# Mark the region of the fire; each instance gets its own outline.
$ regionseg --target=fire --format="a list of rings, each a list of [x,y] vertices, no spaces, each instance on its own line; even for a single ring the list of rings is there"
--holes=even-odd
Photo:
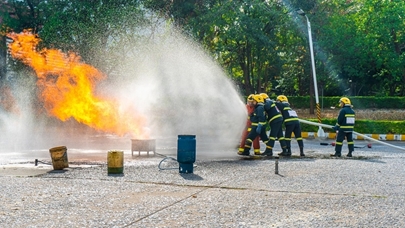
[[[40,42],[40,39],[29,31],[25,31],[21,33],[9,33],[7,36],[14,40],[8,47],[13,58],[21,60],[25,64],[31,67],[35,72],[37,76],[37,85],[41,92],[41,97],[49,114],[63,121],[73,118],[79,122],[87,125],[93,128],[122,136],[126,134],[130,134],[139,138],[149,138],[145,133],[144,126],[146,121],[144,117],[138,114],[133,110],[129,111],[119,111],[119,101],[112,99],[95,95],[95,87],[97,83],[107,77],[94,67],[82,62],[80,57],[74,53],[64,53],[60,50],[54,49],[44,49],[37,51],[37,46]]]

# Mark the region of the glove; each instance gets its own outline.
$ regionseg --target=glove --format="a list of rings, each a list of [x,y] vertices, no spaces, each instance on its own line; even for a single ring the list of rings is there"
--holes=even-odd
[[[262,125],[260,124],[259,123],[256,129],[256,133],[259,134],[261,133]]]
[[[331,128],[335,131],[338,131],[339,130],[339,126],[334,126]]]

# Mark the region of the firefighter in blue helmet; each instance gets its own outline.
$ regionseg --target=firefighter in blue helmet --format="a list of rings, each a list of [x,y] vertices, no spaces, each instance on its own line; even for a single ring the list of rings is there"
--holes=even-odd
[[[282,148],[283,152],[286,152],[286,146],[282,129],[283,118],[281,113],[277,107],[274,101],[270,100],[270,99],[267,94],[264,93],[260,94],[263,98],[265,103],[264,104],[264,108],[266,112],[267,116],[267,120],[270,126],[269,140],[267,145],[266,143],[266,149],[262,154],[262,155],[267,156],[272,156],[273,154],[272,150],[273,150],[276,138],[277,139],[278,139]]]
[[[250,116],[251,126],[251,130],[248,135],[246,141],[245,140],[244,150],[243,152],[239,151],[238,154],[241,155],[249,156],[250,155],[250,151],[253,140],[258,136],[259,136],[262,141],[266,144],[268,143],[268,138],[266,132],[266,116],[264,108],[264,102],[263,98],[259,95],[255,95],[254,94],[253,99],[254,110]]]
[[[339,105],[341,109],[338,116],[336,125],[332,128],[337,131],[337,135],[335,149],[335,154],[331,154],[332,157],[340,157],[343,143],[343,140],[346,138],[348,145],[349,153],[348,151],[347,157],[352,157],[352,153],[354,150],[353,133],[355,121],[355,113],[352,108],[351,101],[346,97],[342,97],[339,101]]]
[[[285,140],[287,148],[286,152],[279,153],[279,155],[284,156],[291,156],[291,137],[293,132],[294,134],[300,149],[300,156],[305,156],[304,152],[303,151],[304,144],[303,143],[303,139],[301,133],[301,129],[300,124],[297,113],[291,108],[287,97],[283,95],[279,95],[276,99],[276,104],[279,109],[282,113],[284,121],[285,131]]]

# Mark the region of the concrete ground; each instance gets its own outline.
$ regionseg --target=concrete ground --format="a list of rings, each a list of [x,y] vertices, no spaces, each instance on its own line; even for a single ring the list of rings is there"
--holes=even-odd
[[[318,139],[305,140],[306,158],[297,157],[298,151],[294,144],[295,155],[291,158],[261,159],[237,156],[236,151],[218,151],[209,153],[197,150],[197,158],[191,174],[179,173],[175,148],[157,148],[157,156],[148,156],[144,153],[139,156],[132,156],[130,151],[124,151],[124,174],[107,174],[107,153],[102,151],[92,151],[68,150],[69,167],[61,171],[53,170],[47,151],[38,152],[34,155],[21,158],[19,154],[2,154],[3,163],[0,167],[0,184],[1,190],[0,223],[7,227],[405,227],[405,221],[405,156],[404,151],[382,145],[373,144],[372,148],[365,147],[356,149],[353,158],[330,158],[328,154],[333,153],[333,146],[321,146]],[[356,145],[367,145],[367,142],[357,141]],[[396,146],[405,146],[403,142],[396,142]],[[34,160],[39,159],[36,167]]]

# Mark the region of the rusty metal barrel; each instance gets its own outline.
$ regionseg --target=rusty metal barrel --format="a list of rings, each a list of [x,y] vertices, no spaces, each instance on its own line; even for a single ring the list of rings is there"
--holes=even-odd
[[[67,150],[66,146],[58,146],[60,147],[56,147],[49,149],[49,151],[51,156],[53,168],[55,170],[62,170],[69,167],[68,161]]]

